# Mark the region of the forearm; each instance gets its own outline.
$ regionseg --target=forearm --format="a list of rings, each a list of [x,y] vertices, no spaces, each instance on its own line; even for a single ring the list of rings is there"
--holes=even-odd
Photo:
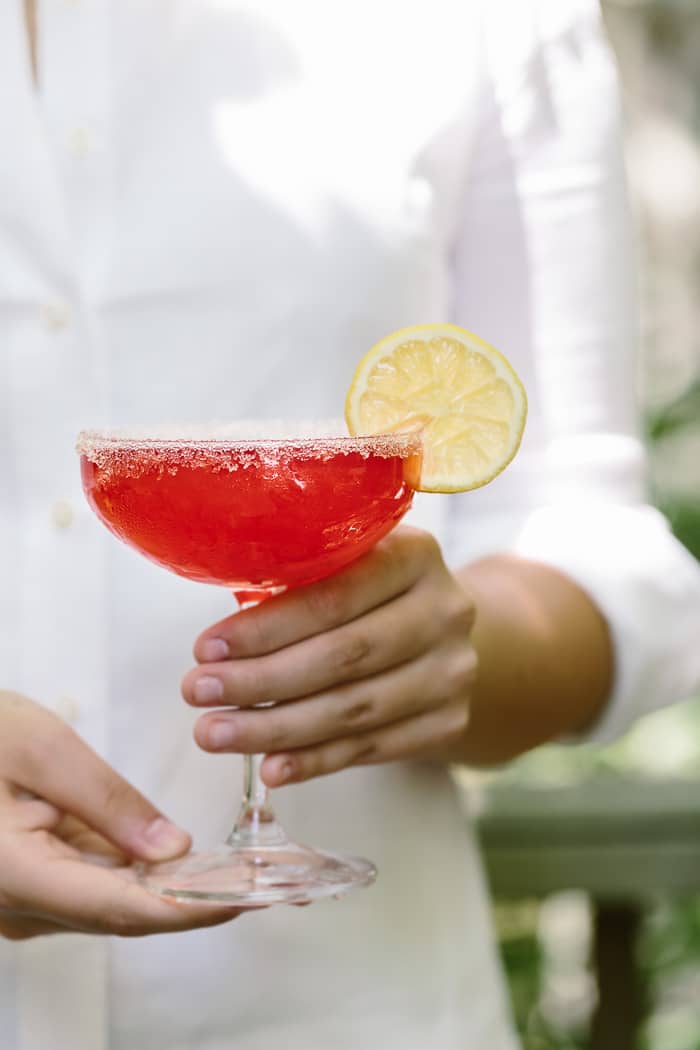
[[[567,577],[548,566],[507,555],[495,555],[467,565],[456,576],[475,602],[477,613],[472,639],[478,658],[478,671],[470,702],[470,721],[455,755],[450,756],[458,761],[478,765],[504,762],[544,742],[580,732],[593,723],[602,710],[611,690],[613,674],[613,653],[608,628],[599,610],[581,589]]]

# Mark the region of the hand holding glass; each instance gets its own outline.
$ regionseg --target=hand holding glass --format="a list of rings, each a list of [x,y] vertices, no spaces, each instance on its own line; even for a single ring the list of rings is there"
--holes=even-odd
[[[173,428],[156,428],[145,433],[111,432],[81,434],[78,441],[84,490],[95,513],[116,536],[157,563],[188,579],[230,587],[244,608],[286,590],[330,576],[370,550],[406,514],[414,494],[409,480],[419,474],[420,447],[415,434],[363,438],[336,437],[342,424],[283,426],[260,423],[194,430],[187,437]],[[244,798],[236,823],[224,847],[141,869],[142,881],[155,892],[176,897],[225,901],[240,905],[295,903],[340,893],[373,882],[377,871],[369,861],[316,850],[290,842],[274,816],[258,771],[263,755],[245,757]]]

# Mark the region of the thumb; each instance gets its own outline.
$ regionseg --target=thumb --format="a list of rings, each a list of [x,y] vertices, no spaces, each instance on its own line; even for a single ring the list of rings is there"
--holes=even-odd
[[[192,842],[189,834],[171,822],[149,801],[99,757],[74,731],[59,719],[36,705],[26,705],[19,714],[20,720],[29,722],[18,735],[18,744],[9,756],[10,776],[17,784],[50,802],[62,810],[80,818],[126,853],[144,860],[161,860],[186,852]]]

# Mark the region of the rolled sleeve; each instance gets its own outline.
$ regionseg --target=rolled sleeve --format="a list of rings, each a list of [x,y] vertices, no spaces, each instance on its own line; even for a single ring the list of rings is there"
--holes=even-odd
[[[584,0],[569,5],[543,0],[519,8],[519,25],[504,33],[496,1],[485,22],[486,77],[483,90],[481,126],[454,243],[454,319],[494,343],[513,360],[529,391],[530,419],[520,456],[487,491],[458,497],[452,505],[449,552],[462,561],[504,548],[564,571],[593,599],[609,625],[615,656],[614,689],[605,713],[585,740],[608,741],[622,734],[637,717],[691,695],[700,685],[700,566],[673,536],[663,516],[646,502],[645,454],[639,431],[636,383],[638,335],[634,253],[621,148],[620,109],[615,69],[601,29],[598,4]]]
[[[624,734],[638,717],[690,696],[700,688],[700,566],[671,533],[665,518],[651,506],[587,503],[583,505],[540,507],[529,516],[513,548],[517,554],[545,563],[565,573],[587,593],[603,613],[609,626],[615,654],[614,686],[603,716],[582,741],[606,743]]]

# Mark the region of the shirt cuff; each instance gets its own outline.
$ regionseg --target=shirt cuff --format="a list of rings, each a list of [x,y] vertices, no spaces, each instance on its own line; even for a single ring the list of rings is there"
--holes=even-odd
[[[512,548],[516,554],[551,566],[568,575],[595,602],[609,625],[615,656],[614,684],[606,709],[592,729],[576,738],[577,743],[607,743],[623,735],[639,717],[691,696],[700,688],[700,565],[672,534],[665,518],[651,506],[573,504],[541,508],[528,516]]]

